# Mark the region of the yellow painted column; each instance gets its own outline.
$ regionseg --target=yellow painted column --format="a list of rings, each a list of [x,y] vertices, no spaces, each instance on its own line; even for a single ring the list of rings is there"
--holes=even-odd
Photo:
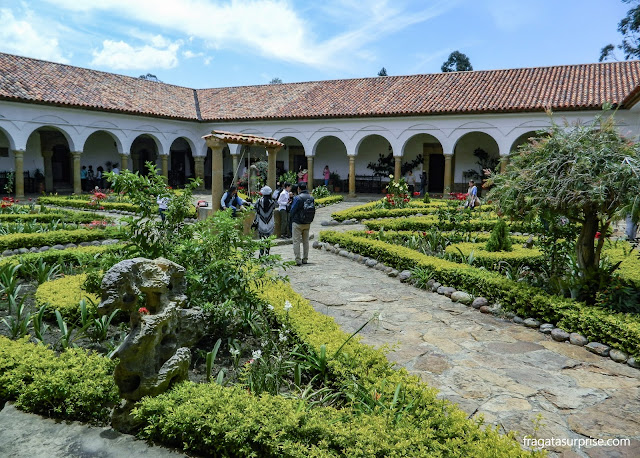
[[[73,192],[76,194],[82,194],[81,177],[80,173],[81,167],[81,157],[82,153],[78,151],[70,153],[72,154],[73,168]]]
[[[313,174],[314,170],[313,168],[314,160],[313,156],[308,156],[307,159],[307,163],[308,189],[310,193],[313,188]]]
[[[356,189],[355,168],[355,161],[356,157],[350,154],[349,159],[349,197],[355,197],[356,195]]]
[[[45,187],[45,192],[53,192],[54,188],[53,183],[52,161],[53,151],[43,151],[42,153],[44,165]]]
[[[131,171],[134,172],[138,171],[143,172],[147,172],[146,164],[144,164],[140,165],[139,161],[140,155],[139,157],[139,153],[131,153],[130,158],[131,156]]]
[[[161,155],[161,175],[168,179],[168,171],[169,173],[168,166],[168,160],[169,156],[167,155]],[[195,157],[194,160],[196,159]]]
[[[210,137],[206,139],[207,146],[212,149],[212,159],[211,163],[212,169],[212,210],[216,211],[220,209],[220,203],[223,193],[223,150],[226,144],[220,140],[214,137]]]
[[[121,159],[120,166],[120,170],[123,170],[128,168],[128,158],[129,156],[125,154],[120,154],[120,161]]]
[[[24,151],[20,150],[14,150],[14,164],[15,168],[14,183],[15,194],[16,198],[24,198]]]
[[[449,154],[444,155],[445,160],[444,175],[444,194],[446,195],[451,192],[452,178],[452,161],[453,155]]]
[[[276,185],[276,157],[278,152],[280,148],[276,147],[274,148],[267,148],[268,160],[268,166],[267,185],[273,189],[275,189]]]
[[[197,190],[204,190],[204,165],[205,157],[201,156],[194,156],[194,166],[195,170],[194,170],[196,178],[200,178],[201,182],[200,186],[198,186]]]
[[[500,161],[500,173],[504,173],[506,170],[507,165],[509,161],[509,159],[506,155],[505,157],[502,157]]]
[[[394,181],[398,182],[402,177],[401,167],[402,165],[402,157],[400,156],[394,156],[395,163],[394,172]]]

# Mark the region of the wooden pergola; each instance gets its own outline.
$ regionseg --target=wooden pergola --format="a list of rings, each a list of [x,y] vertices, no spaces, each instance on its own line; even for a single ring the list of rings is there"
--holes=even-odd
[[[211,134],[202,137],[205,141],[207,145],[212,151],[212,211],[220,210],[220,201],[224,193],[223,184],[223,159],[222,152],[225,146],[229,144],[235,144],[264,147],[268,155],[268,166],[267,185],[273,189],[276,187],[276,158],[277,152],[285,145],[273,138],[256,136],[254,135],[213,130]]]

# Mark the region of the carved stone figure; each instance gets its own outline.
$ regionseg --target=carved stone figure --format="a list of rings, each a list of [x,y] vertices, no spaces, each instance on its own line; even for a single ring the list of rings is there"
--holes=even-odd
[[[165,391],[173,384],[187,379],[191,356],[190,348],[206,333],[206,322],[202,310],[185,308],[187,301],[185,294],[185,270],[182,266],[162,258],[151,260],[143,258],[135,258],[120,262],[111,268],[105,275],[102,282],[102,300],[99,306],[100,314],[108,314],[117,308],[130,314],[131,331],[112,357],[120,360],[114,371],[114,378],[122,397],[127,401],[126,405],[115,411],[112,420],[115,428],[129,431],[133,426],[128,414],[134,402],[145,396],[155,396]]]

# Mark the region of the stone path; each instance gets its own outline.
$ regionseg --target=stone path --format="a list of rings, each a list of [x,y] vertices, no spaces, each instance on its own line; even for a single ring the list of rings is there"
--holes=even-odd
[[[593,354],[581,347],[555,342],[547,335],[479,312],[469,307],[451,301],[446,297],[403,284],[379,271],[323,250],[311,249],[308,265],[286,270],[294,289],[310,300],[316,311],[332,316],[346,332],[353,332],[376,312],[381,312],[383,317],[379,323],[373,322],[361,332],[364,343],[379,346],[387,344],[397,345],[387,358],[440,390],[441,396],[456,403],[472,417],[482,414],[488,424],[498,425],[502,430],[517,430],[519,439],[525,434],[535,435],[534,421],[540,413],[542,418],[536,437],[543,439],[630,438],[632,445],[625,447],[594,447],[590,448],[552,447],[548,448],[562,457],[640,456],[640,371]],[[329,219],[329,213],[355,204],[344,203],[318,210],[312,231],[317,234],[322,228],[319,222]],[[293,258],[291,246],[280,246],[271,250],[287,259]],[[351,230],[360,226],[335,226],[335,230]]]

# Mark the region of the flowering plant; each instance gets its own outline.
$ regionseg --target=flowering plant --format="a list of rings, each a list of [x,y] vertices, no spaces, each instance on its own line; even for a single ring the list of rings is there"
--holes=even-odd
[[[385,198],[383,201],[383,208],[402,208],[406,206],[410,200],[408,186],[403,177],[397,182],[393,180],[393,175],[389,175],[390,182],[387,187],[387,193]]]
[[[458,192],[456,193],[452,192],[450,193],[449,194],[451,199],[454,200],[464,201],[467,199],[468,195],[468,193],[462,193]]]

